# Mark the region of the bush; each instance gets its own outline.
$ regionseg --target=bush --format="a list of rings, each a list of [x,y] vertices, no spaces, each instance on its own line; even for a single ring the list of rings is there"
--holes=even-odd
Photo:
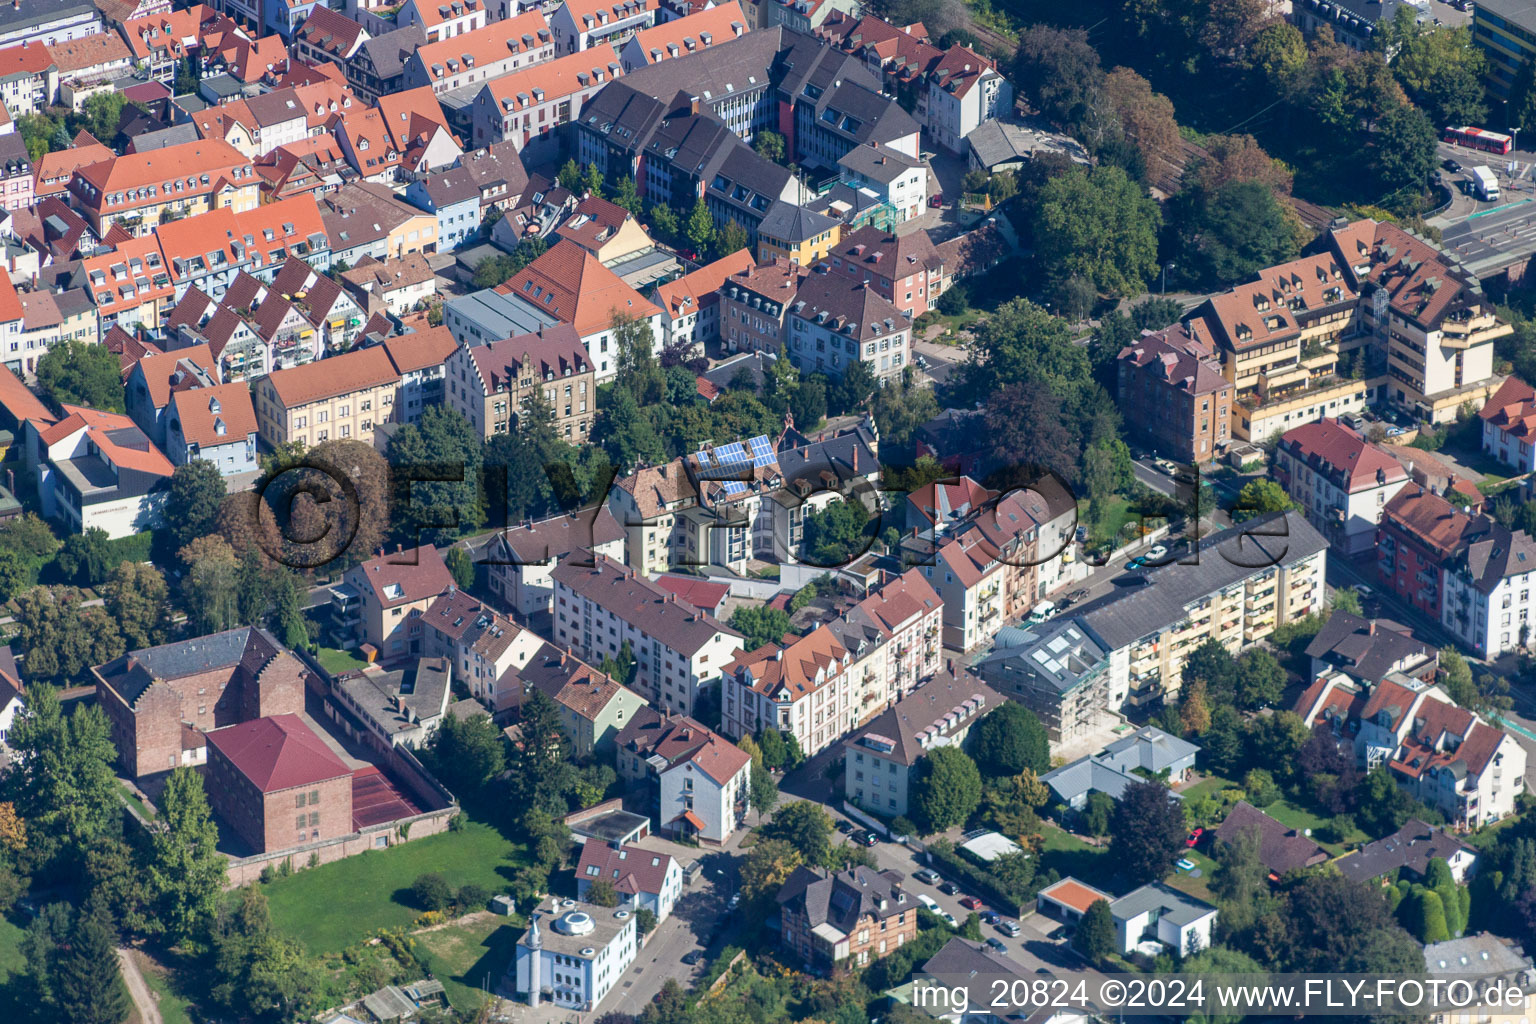
[[[453,904],[453,891],[446,880],[440,874],[426,873],[417,877],[411,888],[412,900],[425,911],[443,910]]]
[[[455,902],[461,912],[485,909],[489,902],[491,895],[487,889],[475,884],[466,884],[459,889],[455,896]]]
[[[1019,909],[1034,900],[1035,886],[1011,886],[987,870],[971,863],[960,856],[945,842],[935,842],[928,846],[928,855],[941,873],[952,879],[969,891],[974,893],[1001,909],[1006,908],[1010,916],[1018,913]]]

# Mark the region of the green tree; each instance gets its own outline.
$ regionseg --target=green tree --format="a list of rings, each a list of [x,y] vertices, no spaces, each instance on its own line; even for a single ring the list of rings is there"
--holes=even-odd
[[[638,192],[637,184],[633,176],[625,175],[619,179],[616,185],[612,190],[612,201],[637,217],[643,215],[644,203]]]
[[[1337,589],[1334,593],[1330,605],[1331,610],[1359,616],[1363,615],[1359,594],[1356,589],[1347,587]]]
[[[786,150],[785,137],[773,131],[764,130],[757,133],[754,138],[754,147],[758,154],[776,163],[782,164],[786,157]]]
[[[917,385],[910,380],[904,379],[899,383],[891,382],[875,391],[872,411],[883,441],[898,445],[906,445],[920,426],[938,415],[940,411],[932,388]]]
[[[60,947],[51,971],[58,1019],[78,1024],[122,1024],[129,1014],[130,1002],[121,979],[113,929],[104,909],[98,902],[78,913],[67,944]]]
[[[714,238],[714,221],[702,195],[696,201],[689,216],[685,229],[686,238],[694,251],[701,255],[709,251]]]
[[[433,872],[420,874],[414,881],[411,887],[412,902],[425,911],[439,911],[447,909],[453,903],[453,891],[451,886],[441,874]]]
[[[1098,837],[1108,836],[1116,803],[1113,797],[1106,793],[1094,791],[1088,795],[1082,815],[1083,826],[1088,834]]]
[[[833,381],[828,390],[828,412],[832,415],[844,415],[852,413],[866,405],[880,383],[866,361],[860,360],[848,364],[842,376]],[[781,354],[780,358],[787,358]]]
[[[1097,966],[1106,963],[1110,956],[1118,952],[1115,926],[1108,902],[1101,899],[1094,902],[1083,915],[1071,940],[1073,948],[1091,963]]]
[[[509,791],[514,804],[552,814],[564,814],[567,809],[566,798],[574,780],[570,757],[570,740],[561,723],[558,705],[540,690],[530,689],[521,703],[520,743],[514,745],[507,763],[509,771]]]
[[[65,541],[56,557],[58,567],[68,581],[84,586],[94,586],[104,582],[111,570],[111,547],[109,537],[105,530],[93,527],[80,534],[71,534]],[[16,560],[17,567],[22,568],[19,558],[12,553],[0,551],[0,559],[7,555]],[[0,578],[0,589],[4,584],[4,580]]]
[[[805,514],[803,518],[803,558],[813,564],[829,568],[847,565],[868,550],[873,541],[873,527],[877,524],[858,496],[845,499],[834,500],[818,511]]]
[[[231,546],[216,534],[196,538],[180,549],[178,556],[186,567],[181,586],[183,602],[189,617],[201,634],[213,633],[239,625],[239,562]]]
[[[779,798],[779,789],[771,772],[759,760],[754,762],[750,770],[750,787],[749,802],[752,809],[762,816],[772,811]]]
[[[125,95],[116,91],[93,94],[84,101],[79,119],[81,127],[110,147],[118,137],[118,128],[123,110],[128,101]]]
[[[278,635],[286,646],[296,650],[309,648],[311,644],[310,630],[304,607],[307,594],[299,577],[289,569],[274,573],[273,588],[275,593],[274,608]]]
[[[651,232],[658,240],[674,245],[678,243],[680,227],[676,214],[667,205],[656,205],[651,207],[648,214],[651,222]]]
[[[1380,766],[1367,773],[1364,782],[1358,789],[1359,801],[1355,816],[1358,824],[1369,835],[1376,839],[1391,834],[1402,827],[1418,808],[1415,801],[1398,785],[1388,769]]]
[[[586,167],[582,182],[584,189],[592,195],[600,197],[603,191],[604,178],[602,172],[594,163]]]
[[[456,544],[450,547],[444,556],[444,562],[453,577],[456,584],[461,590],[469,590],[474,586],[476,572],[475,564],[471,555],[462,547]]]
[[[975,762],[958,747],[940,747],[931,750],[920,762],[911,786],[910,806],[920,822],[933,832],[942,832],[962,824],[975,812],[981,801],[981,777]]]
[[[1111,860],[1130,881],[1139,884],[1162,880],[1171,870],[1182,849],[1186,833],[1182,807],[1162,783],[1150,780],[1129,784],[1120,795],[1110,826],[1111,840],[1109,854]]]
[[[759,827],[759,832],[764,839],[777,839],[785,841],[802,854],[806,863],[824,865],[831,850],[831,839],[834,829],[831,817],[821,805],[810,801],[798,800],[778,806],[769,822]]]
[[[1487,62],[1484,52],[1474,44],[1469,27],[1422,30],[1416,24],[1403,42],[1391,63],[1393,73],[1408,95],[1440,125],[1482,124],[1489,111],[1483,83]]]
[[[790,617],[785,611],[776,608],[741,606],[734,611],[728,623],[730,627],[743,633],[745,650],[755,650],[767,644],[779,644],[786,634],[792,632]]]
[[[213,533],[220,507],[227,494],[226,481],[214,463],[201,459],[196,459],[176,468],[172,476],[165,511],[165,518],[175,544],[179,547],[199,537]]]
[[[1291,260],[1298,254],[1296,217],[1269,186],[1257,181],[1230,181],[1211,194],[1197,188],[1180,195],[1172,204],[1170,218],[1177,248],[1177,262],[1183,277],[1214,288],[1251,278],[1259,270]]]
[[[205,794],[201,774],[189,767],[177,767],[169,777],[159,803],[159,813],[150,836],[151,856],[148,867],[152,886],[167,932],[177,941],[195,936],[214,911],[216,900],[225,887],[227,857],[217,852],[218,835]]]
[[[393,509],[411,543],[440,543],[479,527],[484,521],[479,469],[484,441],[461,413],[439,403],[425,408],[419,423],[402,427],[390,440],[386,460],[402,474],[402,489],[397,494]]]
[[[806,861],[803,851],[788,840],[768,838],[752,845],[740,867],[741,891],[744,900],[750,903],[758,903],[772,898],[794,870]]]
[[[24,656],[22,672],[28,683],[51,682],[61,685],[72,685],[84,680],[92,666],[106,663],[124,652],[123,639],[115,623],[101,607],[83,607],[77,593],[36,586],[16,597],[16,618],[21,627],[16,643]]]
[[[562,166],[557,175],[557,179],[562,188],[573,192],[578,190],[582,180],[582,171],[575,159],[571,158]]]
[[[782,735],[778,730],[771,728],[765,728],[759,735],[757,741],[764,765],[771,769],[783,769],[787,755],[786,746]]]
[[[1236,701],[1239,707],[1246,710],[1255,710],[1276,704],[1281,700],[1286,681],[1285,671],[1272,654],[1265,650],[1256,648],[1244,652],[1235,663],[1235,685]]]
[[[604,878],[599,878],[592,883],[588,889],[585,901],[597,907],[617,907],[619,903],[618,894],[611,880]]]
[[[1438,135],[1433,124],[1425,113],[1404,103],[1382,117],[1372,138],[1371,160],[1380,188],[1386,193],[1404,192],[1407,197],[1398,204],[1411,209],[1426,186],[1438,160]]]
[[[1270,92],[1276,95],[1286,95],[1292,90],[1306,67],[1308,55],[1305,38],[1295,26],[1282,20],[1276,20],[1259,31],[1247,49],[1246,62],[1249,69],[1260,77]]]
[[[426,756],[435,773],[447,783],[452,791],[461,795],[475,794],[502,772],[505,766],[504,742],[500,729],[496,727],[488,714],[476,714],[465,718],[446,716],[427,743]]]
[[[1157,267],[1157,237],[1161,218],[1155,203],[1146,195],[1144,188],[1118,167],[1101,166],[1088,171],[1076,169],[1046,183],[1039,196],[1033,230],[1038,258],[1058,279],[1078,274],[1092,282],[1099,291],[1111,295],[1136,295],[1142,293]]]
[[[1004,304],[974,328],[969,360],[961,370],[968,391],[982,400],[1010,385],[1040,384],[1060,400],[1074,404],[1083,393],[1091,375],[1091,363],[1085,349],[1074,344],[1067,323],[1027,300],[1017,299]]]
[[[1413,885],[1403,898],[1397,909],[1397,918],[1406,931],[1425,944],[1448,941],[1452,936],[1447,924],[1445,907],[1439,894],[1432,890],[1419,885]]]
[[[722,259],[737,252],[748,248],[749,242],[748,236],[744,228],[734,220],[728,220],[718,231],[713,251],[716,259]]]
[[[122,413],[124,409],[124,390],[118,358],[104,346],[75,340],[67,340],[52,346],[38,359],[35,369],[39,391],[57,405],[78,405],[101,411]]]
[[[0,598],[7,600],[27,589],[35,583],[35,570],[21,554],[11,550],[0,549]]]
[[[1035,24],[1021,31],[1009,79],[1016,83],[1034,107],[1092,148],[1101,144],[1113,122],[1104,96],[1105,76],[1097,52],[1089,42],[1085,32],[1078,29],[1065,30]]]
[[[1239,494],[1236,505],[1231,511],[1232,519],[1238,523],[1265,513],[1289,511],[1297,507],[1292,499],[1277,482],[1267,479],[1255,479],[1244,485]]]
[[[1267,766],[1277,780],[1288,785],[1297,775],[1297,755],[1311,737],[1311,731],[1300,716],[1290,711],[1280,711],[1272,714],[1257,716],[1250,721],[1246,730],[1246,746],[1253,763]]]
[[[1033,712],[1016,701],[1007,701],[981,720],[971,732],[969,751],[981,773],[988,778],[1016,776],[1027,769],[1038,774],[1050,769],[1049,736],[1043,724]]]

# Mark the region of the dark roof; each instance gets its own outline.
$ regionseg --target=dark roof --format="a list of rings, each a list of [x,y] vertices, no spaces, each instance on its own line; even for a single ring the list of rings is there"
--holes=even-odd
[[[1217,829],[1218,840],[1232,842],[1249,829],[1259,832],[1260,860],[1270,872],[1279,875],[1328,860],[1327,852],[1310,839],[1266,814],[1246,801],[1239,801]]]
[[[480,194],[480,187],[471,173],[463,168],[454,168],[431,175],[423,181],[423,187],[435,206],[439,209],[456,204],[473,200],[478,201]]]
[[[1460,561],[1470,575],[1474,586],[1483,593],[1492,593],[1504,579],[1536,570],[1536,541],[1522,530],[1510,530],[1495,522],[1487,536],[1468,545]]]
[[[530,179],[517,148],[512,141],[494,144],[486,149],[466,152],[460,159],[460,165],[482,189],[498,184],[506,184],[508,197],[520,196],[529,184]]]
[[[173,680],[225,668],[235,672],[243,665],[252,676],[285,649],[265,630],[248,626],[186,640],[131,652],[97,670],[130,705],[155,681]]]
[[[918,687],[845,741],[845,746],[875,749],[884,759],[897,761],[909,766],[916,764],[927,752],[918,735],[937,726],[940,736],[955,730],[944,730],[944,721],[953,712],[964,709],[955,724],[969,728],[987,714],[1004,704],[1006,699],[969,672],[962,668],[958,675],[946,670]]]
[[[377,75],[382,79],[389,79],[403,74],[405,61],[427,41],[424,30],[415,24],[367,39],[359,49],[359,55],[366,54],[371,61]]]
[[[789,202],[780,200],[775,202],[758,226],[759,235],[768,235],[771,239],[792,243],[799,243],[830,231],[838,222],[832,218]]]
[[[605,504],[594,511],[581,511],[553,517],[506,530],[496,538],[521,564],[540,563],[561,559],[575,551],[621,540],[625,533]]]
[[[856,929],[861,919],[868,917],[881,921],[917,909],[916,898],[909,899],[900,885],[905,876],[894,870],[878,871],[860,866],[830,876],[823,869],[800,866],[791,874],[779,891],[777,899],[781,907],[804,911],[811,929],[825,922],[846,936]]]
[[[800,286],[790,307],[793,315],[808,321],[820,323],[818,317],[825,312],[825,325],[858,341],[872,340],[909,327],[912,322],[894,304],[861,281],[840,274],[812,273]]]
[[[351,774],[346,765],[298,715],[287,714],[258,719],[206,733],[208,745],[217,750],[263,794],[315,784]]]
[[[1433,827],[1418,819],[1411,819],[1400,829],[1391,835],[1367,844],[1354,853],[1339,860],[1337,866],[1341,874],[1354,881],[1366,882],[1381,878],[1404,868],[1421,877],[1426,873],[1429,861],[1433,859],[1447,860],[1458,852],[1476,852],[1473,848],[1442,829]]]
[[[769,71],[781,44],[781,32],[777,27],[746,33],[740,37],[720,42],[685,56],[637,68],[624,76],[622,81],[633,89],[663,101],[669,101],[680,91],[696,94],[704,105],[718,104],[737,94],[766,87],[770,80]]]
[[[0,7],[0,30],[12,32],[62,19],[68,16],[92,10],[96,5],[91,0],[29,0],[24,4],[7,4]]]
[[[586,559],[569,559],[557,565],[550,574],[556,582],[591,600],[647,636],[679,653],[692,656],[717,634],[739,635],[710,615],[679,599],[670,592],[629,568],[602,555],[595,555],[590,566],[573,564]]]
[[[1374,682],[1381,679],[1403,662],[1416,662],[1434,657],[1434,648],[1401,631],[1378,627],[1377,623],[1348,613],[1334,611],[1305,651],[1310,658],[1327,661],[1344,669],[1357,678]]]

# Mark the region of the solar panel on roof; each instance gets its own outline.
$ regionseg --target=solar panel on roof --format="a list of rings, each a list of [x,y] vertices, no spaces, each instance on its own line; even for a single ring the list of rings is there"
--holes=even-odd
[[[732,495],[745,492],[747,488],[744,484],[736,481],[725,481],[722,486],[724,494],[728,495]]]

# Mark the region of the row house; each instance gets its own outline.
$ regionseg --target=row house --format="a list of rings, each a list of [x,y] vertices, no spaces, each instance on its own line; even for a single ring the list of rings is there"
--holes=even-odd
[[[758,352],[776,355],[788,342],[788,314],[798,288],[810,271],[803,264],[779,257],[732,273],[719,288],[719,333],[726,352]]]
[[[412,628],[419,630],[422,650],[426,656],[446,658],[453,665],[453,678],[465,686],[473,698],[487,704],[495,702],[501,680],[516,674],[530,664],[545,644],[537,635],[521,627],[466,592],[451,587],[430,602]]]
[[[911,360],[911,318],[867,283],[849,280],[835,273],[813,273],[799,286],[789,310],[788,357],[804,373],[822,373],[839,380],[852,364],[860,361],[881,381],[897,380]]]
[[[151,79],[171,84],[183,60],[192,59],[201,71],[209,68],[219,48],[226,40],[241,37],[248,39],[229,16],[201,3],[179,10],[169,10],[128,19],[122,24],[122,32],[136,63],[146,68]]]
[[[586,558],[588,552],[621,563],[624,553],[624,531],[604,505],[594,511],[573,512],[523,524],[497,533],[490,542],[485,556],[488,584],[491,591],[523,618],[552,613],[554,597],[552,570],[556,565],[572,559]]]
[[[726,843],[745,820],[750,792],[751,758],[735,744],[691,718],[651,707],[641,708],[616,737],[618,773],[627,782],[644,786],[648,792],[650,811],[664,833],[716,846]]]
[[[82,262],[82,270],[102,325],[107,328],[114,324],[130,331],[140,327],[157,330],[176,303],[176,289],[156,238],[151,236],[126,240],[115,245],[111,251],[85,258]]]
[[[24,9],[15,3],[0,22],[0,45],[17,45],[22,43],[50,45],[101,32],[104,28],[104,11],[90,0],[56,0],[52,3],[29,5]],[[148,5],[169,7],[167,0],[141,0],[140,6]]]
[[[869,284],[880,296],[907,316],[915,318],[928,311],[950,283],[943,259],[924,230],[901,235],[885,232],[873,226],[867,226],[849,234],[843,233],[823,265],[829,264],[833,275]]]
[[[657,0],[567,0],[550,16],[550,27],[554,35],[556,46],[561,54],[571,54],[594,48],[616,47],[632,34],[655,25],[658,6]]]
[[[47,154],[35,165],[33,193],[36,200],[52,197],[67,199],[68,184],[77,168],[115,159],[116,155],[112,149],[102,144],[87,132],[83,130],[76,134],[68,149]]]
[[[368,10],[359,11],[361,23],[376,35],[386,32],[393,28],[419,27],[424,34],[428,43],[438,42],[470,34],[485,27],[488,22],[488,12],[483,0],[406,0],[389,19]]]
[[[1178,324],[1158,332],[1147,332],[1119,352],[1117,360],[1118,406],[1128,425],[1148,438],[1154,448],[1182,463],[1199,464],[1211,463],[1230,442],[1235,387],[1223,374],[1215,352],[1201,344],[1186,324]]]
[[[309,138],[310,114],[296,89],[287,88],[207,108],[194,114],[191,119],[201,139],[223,139],[252,161],[276,149]]]
[[[306,64],[315,65],[330,63],[344,66],[370,37],[368,32],[359,22],[325,5],[317,5],[304,20],[289,45],[291,53]]]
[[[437,218],[400,200],[390,188],[376,183],[353,182],[323,197],[322,222],[335,259],[343,259],[355,265],[365,254],[381,260],[404,258],[407,254],[434,252],[437,246]]]
[[[222,383],[214,357],[206,345],[194,345],[162,354],[146,355],[129,371],[124,382],[126,412],[153,442],[162,446],[166,439],[166,423],[174,393],[185,390],[212,387]]]
[[[301,196],[319,197],[339,189],[345,178],[353,173],[334,136],[310,136],[298,143],[280,147],[256,161],[254,165],[261,180],[262,203],[276,202]]]
[[[342,65],[347,81],[362,102],[371,105],[381,98],[398,92],[405,88],[405,68],[412,54],[428,42],[426,34],[419,25],[410,25],[374,34],[360,45],[350,59]]]
[[[607,657],[618,659],[626,649],[635,660],[634,687],[656,707],[692,714],[703,686],[719,678],[740,646],[740,635],[635,571],[601,555],[593,555],[590,565],[580,565],[581,558],[557,565],[551,574],[554,585],[554,640],[557,645],[571,648],[592,663]]]
[[[480,190],[468,172],[456,167],[411,182],[406,188],[405,199],[414,206],[433,214],[437,220],[437,251],[448,251],[479,238],[481,219]]]
[[[486,215],[493,208],[505,213],[518,206],[531,181],[514,143],[504,142],[467,152],[461,157],[458,166],[469,173],[479,189],[483,223]]]
[[[367,181],[389,184],[398,179],[454,165],[463,152],[447,124],[442,109],[430,89],[420,87],[380,97],[375,108],[352,110],[343,114],[336,129],[336,137],[348,161],[361,177]]]
[[[1480,411],[1482,434],[1481,449],[1518,474],[1526,474],[1536,471],[1536,389],[1518,378],[1510,377],[1505,380]]]
[[[730,277],[740,274],[745,275],[756,269],[749,251],[742,249],[681,277],[657,287],[654,298],[663,311],[663,335],[665,349],[687,353],[690,357],[721,339],[721,286]]]
[[[599,262],[610,268],[629,259],[655,251],[656,245],[632,211],[599,196],[589,194],[579,202],[571,216],[559,225],[553,237],[572,242],[597,258]]]
[[[475,97],[472,118],[472,135],[474,147],[481,148],[509,140],[521,151],[536,142],[547,144],[558,126],[581,118],[583,106],[610,82],[622,76],[623,72],[610,48],[604,47],[590,53],[576,52],[494,79],[486,84]]]
[[[605,761],[614,754],[617,736],[647,703],[643,697],[611,676],[592,667],[570,653],[542,641],[535,654],[519,669],[503,677],[497,697],[497,712],[517,706],[535,690],[550,698],[556,706],[562,726],[570,740],[573,754],[579,758],[598,757]]]
[[[538,10],[528,10],[507,21],[499,21],[465,34],[429,43],[413,52],[405,63],[405,85],[410,88],[427,87],[438,95],[465,88],[554,59],[556,52],[554,38],[544,17]]]
[[[1377,546],[1377,530],[1387,503],[1410,482],[1408,472],[1386,449],[1365,440],[1361,435],[1331,418],[1289,430],[1283,435],[1273,454],[1274,477],[1328,540],[1332,548],[1348,558],[1366,554]]]
[[[97,311],[88,291],[83,288],[39,289],[17,293],[22,311],[20,330],[15,332],[13,323],[0,323],[0,357],[12,372],[28,381],[34,380],[38,360],[54,346],[71,341],[96,345],[100,334]]]
[[[1513,815],[1519,795],[1525,791],[1524,778],[1527,755],[1515,738],[1473,712],[1456,706],[1440,686],[1408,686],[1389,678],[1367,686],[1340,674],[1320,677],[1299,698],[1296,710],[1311,728],[1330,727],[1335,736],[1352,744],[1357,763],[1367,771],[1384,767],[1411,796],[1438,810],[1458,830],[1475,829]]]
[[[439,326],[416,330],[386,339],[383,344],[401,378],[394,406],[393,422],[405,424],[417,424],[426,407],[443,404],[446,391],[446,363],[458,346],[446,328]],[[376,316],[370,321],[378,331],[377,322],[382,319]]]
[[[268,372],[257,387],[257,411],[263,439],[273,446],[295,441],[307,446],[334,439],[353,439],[372,444],[375,425],[390,421],[401,375],[383,347],[360,348],[325,360]]]
[[[46,107],[52,104],[58,91],[59,73],[56,61],[49,48],[40,44],[24,43],[0,50],[0,100],[13,118],[40,113]]]
[[[173,391],[166,421],[166,441],[164,447],[167,457],[178,467],[198,459],[211,463],[227,478],[256,472],[260,469],[257,454],[258,425],[250,390],[242,381]]]
[[[427,306],[436,294],[436,275],[423,255],[412,253],[398,259],[380,261],[366,255],[353,266],[339,275],[344,286],[367,315],[382,311],[396,317]]]
[[[942,603],[938,594],[916,567],[885,583],[828,625],[841,644],[859,661],[864,675],[856,715],[859,724],[901,698],[939,670],[942,641]]]
[[[128,76],[131,69],[132,54],[122,36],[112,30],[49,46],[59,75],[59,103],[79,111],[89,97],[111,88],[114,80]]]
[[[766,730],[775,730],[795,740],[806,757],[814,757],[859,723],[865,694],[875,681],[867,678],[864,662],[847,649],[828,626],[822,625],[803,637],[786,637],[782,644],[771,642],[753,652],[740,652],[726,668],[721,684],[722,730],[730,737],[760,736]]]
[[[68,184],[73,205],[80,209],[96,233],[103,236],[112,225],[120,225],[137,236],[148,235],[161,220],[197,214],[221,207],[240,212],[255,209],[259,201],[258,177],[248,159],[223,140],[200,140],[146,153],[121,156],[109,162],[78,168]]]
[[[618,48],[621,62],[627,73],[644,66],[692,54],[743,35],[747,30],[745,16],[736,0],[727,1],[681,17],[663,21],[652,27],[643,29],[631,36]]]
[[[447,405],[461,413],[478,434],[488,440],[498,434],[516,432],[522,415],[538,403],[548,409],[549,422],[556,435],[578,444],[587,441],[596,411],[596,387],[593,369],[575,328],[561,323],[539,334],[508,338],[483,345],[457,347],[448,360]]]

